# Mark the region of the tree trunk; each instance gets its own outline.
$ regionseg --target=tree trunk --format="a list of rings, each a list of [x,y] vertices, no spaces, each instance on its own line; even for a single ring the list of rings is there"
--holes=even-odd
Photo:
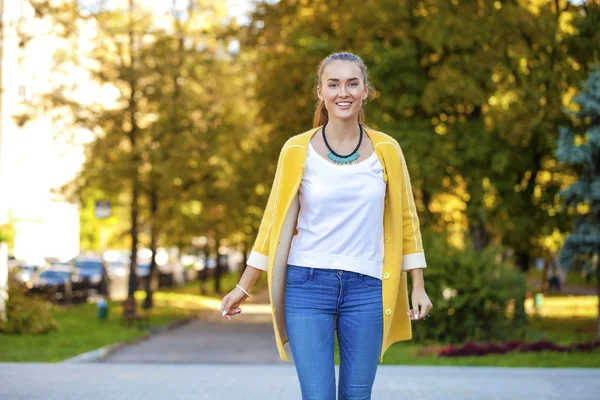
[[[146,291],[146,296],[143,305],[145,309],[153,308],[153,283],[156,278],[157,280],[157,272],[156,255],[158,239],[157,219],[158,203],[158,190],[156,186],[155,177],[152,175],[151,194],[151,214],[150,218],[151,240],[150,246],[152,252],[150,270],[145,289]]]
[[[132,73],[129,82],[129,102],[128,106],[129,110],[130,125],[129,138],[132,151],[132,177],[131,220],[131,228],[130,232],[131,238],[131,248],[130,269],[128,293],[128,298],[133,298],[137,283],[136,275],[137,259],[138,235],[138,222],[139,208],[138,199],[139,195],[138,156],[136,143],[137,135],[136,111],[137,111],[135,94],[136,90],[136,80]],[[129,47],[131,54],[131,66],[132,72],[135,67],[134,62],[134,54],[133,9],[133,0],[129,0],[129,16],[130,20],[129,43]]]
[[[488,244],[489,240],[489,236],[485,228],[485,227],[481,221],[475,221],[474,225],[470,229],[471,234],[473,242],[474,250],[481,250],[485,248]]]
[[[217,237],[215,245],[216,260],[216,264],[214,270],[214,289],[215,295],[219,295],[221,286],[221,278],[224,268],[221,255],[219,254],[219,250],[221,238]]]
[[[516,263],[521,271],[525,273],[528,271],[529,267],[530,259],[530,254],[524,251],[517,251],[516,254]]]

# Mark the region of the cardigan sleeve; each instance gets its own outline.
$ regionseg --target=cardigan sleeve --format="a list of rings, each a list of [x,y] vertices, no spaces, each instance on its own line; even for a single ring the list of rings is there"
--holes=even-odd
[[[282,173],[282,163],[284,151],[282,148],[278,161],[274,180],[268,199],[255,242],[250,255],[247,261],[247,265],[265,271],[268,269],[268,259],[270,240],[271,229],[274,217],[275,205],[277,200],[277,196],[281,181]]]
[[[402,270],[405,271],[418,268],[427,268],[422,240],[418,215],[411,184],[410,177],[406,162],[402,151],[400,151],[402,173],[402,203],[403,233],[403,249]]]

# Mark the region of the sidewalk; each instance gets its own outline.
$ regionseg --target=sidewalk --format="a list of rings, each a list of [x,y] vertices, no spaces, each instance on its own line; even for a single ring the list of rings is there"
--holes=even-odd
[[[103,362],[43,364],[37,363],[0,363],[0,399],[21,400],[61,400],[66,399],[189,400],[301,400],[301,395],[293,363],[280,361],[276,350],[269,305],[264,293],[257,293],[250,302],[243,304],[243,313],[229,321],[219,315],[217,301],[208,305],[214,309],[201,312],[198,319],[181,327],[163,332],[141,342],[120,349]],[[539,400],[596,399],[600,390],[600,369],[560,369],[524,368],[380,366],[371,399],[378,400],[416,399],[423,400]]]
[[[300,400],[301,396],[294,369],[292,365],[202,365],[144,364],[24,364],[2,364],[0,368],[0,399],[21,400],[50,400],[91,399],[114,400],[120,399],[137,400]],[[548,369],[380,366],[374,387],[372,400],[501,400],[596,400],[600,391],[600,371],[581,369]]]
[[[153,336],[147,340],[125,347],[109,356],[104,362],[111,363],[158,363],[195,364],[289,364],[280,360],[275,343],[268,292],[265,290],[258,293],[242,305],[242,314],[235,316],[230,320],[223,318],[219,313],[220,302],[215,301],[211,309],[201,311],[196,319],[181,327]]]

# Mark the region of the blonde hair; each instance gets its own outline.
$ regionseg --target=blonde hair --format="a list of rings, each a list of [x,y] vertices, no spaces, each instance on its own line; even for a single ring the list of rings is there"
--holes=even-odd
[[[362,59],[357,55],[347,52],[337,52],[329,55],[320,62],[317,71],[317,76],[315,88],[315,93],[317,93],[317,88],[321,87],[321,77],[326,66],[330,63],[337,60],[348,61],[356,63],[362,71],[364,83],[368,88],[368,99],[363,100],[361,108],[358,115],[358,120],[361,124],[365,124],[365,116],[364,107],[369,100],[375,97],[375,89],[368,80],[367,68]],[[315,111],[313,121],[313,127],[315,128],[325,124],[328,121],[329,117],[324,101],[319,99]]]

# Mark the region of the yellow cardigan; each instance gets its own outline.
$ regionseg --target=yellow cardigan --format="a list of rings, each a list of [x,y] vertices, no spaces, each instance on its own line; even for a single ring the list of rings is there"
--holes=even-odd
[[[384,324],[380,362],[389,346],[396,342],[411,339],[412,335],[410,319],[408,315],[409,306],[407,288],[407,275],[406,270],[414,268],[425,268],[426,264],[417,213],[408,172],[403,153],[397,141],[384,133],[375,131],[365,127],[364,131],[372,141],[375,151],[383,167],[386,189],[384,211],[384,262],[382,274],[382,293]],[[285,280],[288,256],[292,238],[296,231],[299,209],[298,192],[305,169],[305,163],[309,141],[320,127],[292,137],[286,142],[280,154],[274,181],[253,249],[247,263],[251,266],[267,271],[276,343],[280,356],[284,360],[290,360],[283,345],[288,342],[284,314]]]

